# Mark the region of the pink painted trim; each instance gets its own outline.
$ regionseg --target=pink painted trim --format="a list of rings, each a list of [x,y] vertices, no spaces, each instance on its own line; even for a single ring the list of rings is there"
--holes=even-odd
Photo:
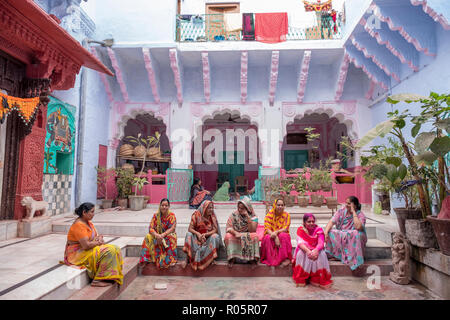
[[[180,70],[178,62],[177,53],[177,49],[173,48],[169,50],[169,55],[170,63],[172,70],[174,74],[174,79],[175,85],[177,89],[177,99],[179,103],[183,102],[182,90],[181,77]]]
[[[110,103],[114,101],[111,89],[104,73],[100,73],[100,77],[103,84],[105,88],[106,94],[107,92],[108,99]],[[90,50],[93,55],[98,59],[99,59],[98,55],[95,48],[94,47],[90,47]]]
[[[311,51],[305,51],[303,57],[302,65],[301,66],[300,70],[298,86],[297,91],[297,102],[300,103],[302,102],[304,97],[309,71],[309,66],[311,58]]]
[[[367,50],[367,49],[363,47],[358,43],[353,35],[350,38],[352,43],[359,51],[363,53],[365,57],[370,59],[381,69],[388,75],[393,77],[396,81],[400,82],[400,78],[399,77],[396,73],[392,72],[375,57],[375,55],[370,55]]]
[[[142,48],[143,55],[145,64],[145,67],[147,71],[149,81],[152,92],[154,98],[156,103],[160,103],[160,97],[158,92],[155,74],[152,62],[149,48]]]
[[[369,35],[376,39],[379,45],[385,45],[390,52],[394,55],[399,58],[399,59],[402,63],[406,63],[413,71],[418,72],[419,68],[415,66],[411,60],[407,61],[405,57],[397,50],[395,48],[387,39],[387,41],[383,41],[379,33],[374,31],[374,29],[369,28],[366,24],[366,20],[362,19],[362,23],[364,26],[365,31],[369,33]]]
[[[365,66],[366,65],[359,65],[356,60],[346,53],[346,56],[347,54],[349,60],[358,68],[360,68],[366,73],[370,80],[380,85],[383,89],[388,90],[388,88],[386,84],[382,82],[377,80],[367,69]]]
[[[127,102],[129,101],[129,98],[124,80],[122,74],[122,72],[118,64],[114,51],[110,48],[108,46],[107,51],[109,56],[111,60],[111,62],[116,74],[116,78],[119,84],[122,94],[124,101]]]
[[[348,104],[357,103],[357,101],[355,100],[342,100],[338,102],[336,101],[322,101],[314,102],[300,103],[300,104],[297,102],[282,102],[282,106],[288,106],[295,105],[293,106],[300,105],[325,105]]]
[[[350,60],[349,61],[349,56],[346,54],[344,54],[344,57],[341,63],[337,84],[336,88],[335,101],[339,101],[342,95],[344,89],[344,85],[346,81],[347,74]]]
[[[372,80],[369,88],[369,89],[366,94],[365,97],[367,100],[371,100],[373,95],[374,90],[376,86],[376,82],[375,84]]]
[[[440,14],[435,11],[427,4],[427,0],[411,0],[411,3],[415,6],[422,5],[423,9],[423,11],[429,15],[433,20],[439,22],[445,30],[450,30],[450,25],[446,18],[441,14]]]
[[[421,51],[425,54],[429,56],[436,56],[436,54],[431,53],[428,48],[423,48],[420,44],[418,40],[407,33],[405,29],[401,26],[395,26],[394,22],[392,21],[390,17],[386,17],[381,14],[380,10],[373,10],[374,13],[377,18],[384,22],[388,24],[389,28],[393,31],[398,31],[406,41],[412,44],[413,44],[417,51]]]
[[[278,77],[279,57],[279,51],[272,51],[271,66],[270,73],[269,94],[269,100],[270,104],[273,104],[275,95],[276,88]]]
[[[248,72],[248,52],[246,52],[246,51],[241,53],[241,70],[240,77],[241,97],[241,102],[246,104],[247,96]]]
[[[203,75],[204,91],[205,100],[208,104],[210,101],[211,88],[210,81],[210,69],[208,53],[206,52],[202,52]]]
[[[209,105],[213,107],[216,106],[231,106],[229,107],[235,106],[239,106],[242,104],[238,102],[214,102],[210,104],[199,102],[191,102],[191,105],[194,106],[207,106]],[[246,103],[246,106],[262,106],[262,102],[248,102],[250,103]]]

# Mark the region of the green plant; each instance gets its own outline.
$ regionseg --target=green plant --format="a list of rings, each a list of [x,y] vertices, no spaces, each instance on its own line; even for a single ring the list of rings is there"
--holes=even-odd
[[[318,139],[320,138],[320,133],[315,133],[313,132],[317,129],[313,127],[308,127],[304,129],[307,133],[306,135],[308,143],[309,142],[313,142]],[[318,145],[313,144],[313,146],[312,147],[316,149],[318,148]]]
[[[133,182],[132,185],[135,186],[135,197],[137,194],[138,189],[141,192],[143,188],[144,185],[149,183],[145,177],[142,177],[138,176],[133,178]]]
[[[429,187],[433,188],[433,183],[435,184],[435,188],[439,190],[436,195],[439,208],[447,192],[446,181],[449,177],[448,169],[443,158],[450,152],[450,137],[443,134],[443,130],[450,134],[450,120],[446,118],[450,109],[450,95],[441,95],[431,92],[429,97],[412,94],[401,94],[388,97],[387,102],[394,105],[402,101],[406,103],[421,102],[421,111],[419,115],[412,116],[407,109],[401,113],[397,110],[388,113],[389,119],[379,124],[365,135],[358,143],[355,147],[360,148],[379,136],[383,137],[388,134],[393,135],[398,141],[409,164],[410,171],[413,179],[410,184],[415,184],[417,190],[421,208],[424,217],[431,215],[431,200],[429,192]],[[414,144],[409,143],[403,131],[406,125],[408,119],[415,125],[411,130],[412,137],[417,137]],[[425,124],[428,130],[418,134]],[[435,168],[433,164],[436,160],[438,164]]]
[[[127,169],[120,168],[116,168],[117,177],[116,178],[116,185],[118,193],[118,198],[123,199],[127,198],[128,196],[132,194],[132,189],[134,177],[134,172]]]
[[[305,195],[305,194],[307,190],[307,181],[305,178],[304,179],[300,173],[297,178],[294,181],[294,185],[297,192],[301,195]]]
[[[107,182],[116,175],[116,172],[114,168],[109,168],[96,166],[95,168],[97,171],[97,182],[99,189],[100,194],[106,198],[104,199],[109,199],[108,194]]]

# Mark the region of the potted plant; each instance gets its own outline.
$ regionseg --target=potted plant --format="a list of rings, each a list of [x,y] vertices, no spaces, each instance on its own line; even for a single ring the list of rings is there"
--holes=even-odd
[[[301,207],[307,207],[309,204],[309,196],[306,196],[307,188],[307,182],[305,178],[304,179],[300,173],[295,181],[295,188],[299,195],[297,196],[298,204]]]
[[[388,97],[387,101],[394,105],[402,101],[407,103],[416,102],[421,102],[421,111],[419,115],[412,116],[407,109],[401,113],[397,110],[388,113],[389,119],[379,124],[371,130],[358,142],[357,147],[363,146],[378,136],[383,136],[390,133],[397,139],[401,146],[408,162],[418,195],[421,209],[424,220],[420,221],[407,220],[405,224],[406,229],[415,225],[414,235],[422,234],[421,237],[428,237],[431,229],[426,224],[426,219],[433,222],[433,218],[427,218],[432,215],[432,207],[431,202],[434,197],[439,211],[447,192],[446,181],[449,176],[448,169],[443,158],[450,152],[450,127],[450,120],[443,117],[449,112],[450,95],[441,95],[431,92],[429,97],[412,94],[401,94]],[[411,135],[415,140],[414,144],[409,143],[403,132],[407,120],[415,124],[411,130]],[[425,124],[426,130],[418,134]],[[450,241],[447,235],[443,241]]]
[[[134,150],[133,152],[135,157],[141,158],[145,157],[147,149],[146,148],[143,144],[142,141],[143,140],[142,135],[140,132],[137,136],[138,137],[131,136],[127,136],[126,139],[128,139],[130,142],[135,144]]]
[[[108,192],[107,183],[111,178],[115,176],[115,169],[113,168],[99,167],[98,166],[94,168],[97,170],[97,184],[99,189],[99,193],[105,198],[103,199],[102,200],[102,208],[105,209],[111,208],[113,203],[114,199],[110,198]]]
[[[116,181],[116,185],[118,193],[117,205],[124,208],[128,208],[128,196],[132,194],[132,190],[134,175],[134,167],[132,170],[124,168],[116,168],[116,174],[117,172]]]
[[[309,182],[308,183],[308,189],[312,192],[316,192],[321,190],[322,180],[321,176],[322,174],[320,170],[318,169],[311,169],[311,178]],[[311,204],[316,207],[321,207],[323,204],[324,200],[324,196],[320,194],[311,193]]]
[[[144,207],[145,196],[143,195],[137,195],[137,193],[138,189],[141,193],[144,185],[148,183],[147,178],[138,176],[133,178],[133,182],[132,184],[135,188],[135,193],[134,195],[130,195],[128,196],[131,210],[136,211],[142,210]]]
[[[294,196],[290,194],[295,184],[294,183],[292,179],[288,178],[289,179],[282,179],[281,182],[280,193],[284,195],[284,200],[287,207],[291,207],[294,206],[295,202],[295,196]]]

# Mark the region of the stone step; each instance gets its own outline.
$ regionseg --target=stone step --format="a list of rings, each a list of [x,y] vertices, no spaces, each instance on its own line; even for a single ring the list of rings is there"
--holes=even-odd
[[[113,222],[109,223],[103,222],[96,222],[95,226],[99,234],[106,235],[116,236],[139,237],[144,237],[148,232],[148,223],[140,222]],[[67,234],[71,226],[71,222],[58,222],[52,224],[52,233],[63,233]],[[188,229],[189,225],[188,223],[177,223],[176,232],[179,238],[184,238]],[[369,239],[377,239],[377,225],[370,225],[366,224],[366,232]],[[290,227],[290,237],[296,239],[297,228],[302,224],[302,222],[293,220]],[[318,219],[318,225],[324,229],[328,221],[327,219],[322,221]],[[219,223],[222,235],[224,236],[226,229],[226,223]]]
[[[1,296],[1,300],[63,300],[67,299],[82,288],[88,285],[90,281],[86,269],[79,269],[61,264],[57,264],[59,261],[55,259],[55,265],[51,268],[41,273],[34,276],[16,288]],[[118,246],[121,248],[123,257],[126,257],[127,242],[134,239],[124,237],[117,239],[105,236],[105,241]],[[138,261],[137,257],[132,257],[126,260],[127,267],[129,263],[136,265]]]
[[[124,260],[123,270],[122,270],[124,277],[122,287],[115,283],[111,286],[105,287],[92,287],[91,285],[87,285],[82,289],[78,291],[68,298],[68,300],[113,300],[117,298],[128,286],[138,275],[138,266],[139,258],[135,257],[125,257]]]
[[[375,239],[369,239],[366,245],[366,249],[364,254],[364,258],[369,261],[374,260],[391,259],[391,248],[387,245],[380,241]],[[138,243],[129,243],[127,247],[126,255],[129,257],[139,257],[141,248],[142,242]],[[177,251],[178,259],[181,260],[185,259],[186,255],[184,251],[182,250],[184,245],[184,238],[177,238]],[[220,246],[219,253],[218,261],[226,261],[226,251],[224,246]],[[291,240],[292,246],[292,253],[294,254],[297,244],[297,240]]]
[[[144,276],[179,276],[202,277],[292,277],[292,267],[272,267],[259,263],[255,266],[248,264],[236,264],[230,269],[225,261],[218,261],[217,264],[208,266],[205,270],[199,271],[195,271],[189,266],[183,269],[180,262],[172,267],[163,270],[159,269],[153,264],[148,264],[140,268],[140,274]],[[358,276],[369,276],[379,271],[379,276],[388,276],[393,270],[391,260],[374,260],[365,262],[358,272]],[[330,261],[330,270],[333,277],[347,277],[356,275],[349,267],[337,261]]]

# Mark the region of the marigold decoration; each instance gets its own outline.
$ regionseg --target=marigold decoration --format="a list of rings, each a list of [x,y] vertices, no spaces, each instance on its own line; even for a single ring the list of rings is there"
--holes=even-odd
[[[326,0],[320,1],[322,0],[318,0],[312,1],[314,0],[306,1],[308,0],[303,0],[304,5],[305,7],[305,11],[314,11],[318,12],[323,11],[330,11],[332,8],[332,0]]]
[[[0,122],[3,122],[3,120],[7,114],[16,109],[20,116],[26,125],[28,125],[33,117],[39,105],[39,97],[31,98],[22,98],[12,97],[7,95],[0,92],[0,97],[1,101],[0,106]]]

